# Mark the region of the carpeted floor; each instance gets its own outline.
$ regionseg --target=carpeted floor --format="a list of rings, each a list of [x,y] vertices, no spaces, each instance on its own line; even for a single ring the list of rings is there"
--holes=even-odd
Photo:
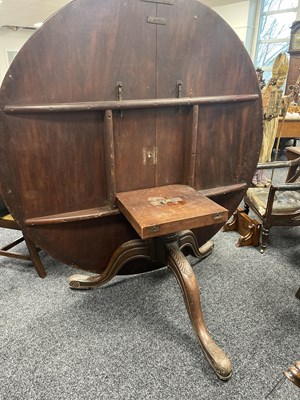
[[[239,234],[219,232],[213,239],[216,248],[208,258],[199,264],[195,258],[189,257],[199,282],[203,310],[208,328],[215,340],[230,356],[234,367],[233,375],[229,382],[222,382],[216,377],[202,353],[190,323],[179,288],[173,275],[167,268],[148,274],[117,278],[99,289],[87,291],[73,291],[68,288],[67,277],[76,271],[41,252],[41,258],[49,275],[42,281],[28,262],[0,257],[0,400],[90,400],[99,399],[108,400],[123,399],[146,400],[245,399],[250,400],[269,399],[300,400],[300,389],[285,378],[282,373],[295,361],[300,359],[300,301],[294,296],[300,285],[300,227],[271,229],[269,248],[263,256],[253,247],[235,247]],[[0,245],[18,233],[1,229]]]

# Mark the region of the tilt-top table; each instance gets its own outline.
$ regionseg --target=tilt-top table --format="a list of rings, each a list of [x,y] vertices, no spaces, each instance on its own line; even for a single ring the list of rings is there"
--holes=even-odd
[[[157,269],[168,265],[175,274],[183,292],[189,314],[205,354],[219,377],[225,380],[231,376],[231,362],[210,338],[203,319],[196,278],[181,250],[203,258],[211,249],[203,250],[202,246],[219,230],[241,201],[252,179],[258,159],[262,136],[261,98],[255,71],[243,44],[229,26],[213,11],[196,0],[75,0],[49,19],[27,42],[15,58],[3,82],[0,93],[0,171],[1,193],[14,218],[35,244],[63,262],[96,274],[90,277],[80,275],[70,276],[70,287],[79,289],[97,286],[106,282],[116,274],[140,273]]]

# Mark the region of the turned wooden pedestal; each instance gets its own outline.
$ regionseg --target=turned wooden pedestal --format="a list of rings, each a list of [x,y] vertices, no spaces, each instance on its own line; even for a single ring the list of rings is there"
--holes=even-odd
[[[138,233],[141,239],[133,240],[126,242],[115,252],[103,274],[92,277],[87,277],[79,275],[74,275],[69,278],[70,287],[76,289],[86,289],[103,284],[115,276],[125,263],[136,258],[144,258],[160,264],[167,265],[174,274],[181,288],[186,305],[191,321],[204,353],[219,378],[226,381],[231,376],[232,368],[230,360],[211,338],[204,321],[200,300],[197,280],[192,268],[181,250],[184,246],[189,246],[196,257],[203,258],[211,252],[212,247],[208,246],[206,250],[199,251],[196,239],[192,231],[185,229],[211,225],[218,221],[223,222],[227,220],[228,214],[226,209],[202,195],[192,188],[184,185],[165,186],[116,194],[118,207]]]

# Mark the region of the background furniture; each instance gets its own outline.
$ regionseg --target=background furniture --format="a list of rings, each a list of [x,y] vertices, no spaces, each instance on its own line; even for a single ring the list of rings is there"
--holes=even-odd
[[[261,253],[265,251],[267,247],[270,228],[273,226],[295,226],[300,225],[300,182],[296,183],[298,175],[296,172],[295,175],[290,177],[288,183],[277,185],[271,184],[270,188],[249,188],[244,199],[246,213],[248,213],[250,207],[262,222]],[[295,168],[299,168],[300,164],[300,157],[288,162],[277,162],[264,164],[260,164],[258,168],[266,169],[281,168],[288,166]]]
[[[290,54],[289,69],[287,78],[286,89],[287,96],[290,92],[289,87],[295,84],[299,76],[300,62],[300,21],[295,21],[292,25],[291,30],[291,34],[289,48],[288,53]]]
[[[32,241],[27,237],[26,238],[23,233],[21,237],[6,245],[0,249],[0,255],[2,256],[20,259],[25,260],[30,260],[34,266],[39,276],[43,279],[46,275],[46,272],[38,254],[38,250]],[[0,205],[0,228],[3,228],[15,230],[22,231],[20,227],[9,212],[1,200]],[[11,250],[12,248],[25,241],[29,253],[28,255],[17,252]]]
[[[288,119],[286,118],[283,124],[282,131],[281,128],[282,122],[282,118],[279,118],[278,128],[276,136],[276,138],[278,138],[280,134],[280,143],[279,150],[280,148],[279,154],[282,155],[285,148],[285,143],[291,139],[295,140],[294,141],[294,146],[296,146],[297,139],[299,139],[300,137],[300,118],[298,119]]]

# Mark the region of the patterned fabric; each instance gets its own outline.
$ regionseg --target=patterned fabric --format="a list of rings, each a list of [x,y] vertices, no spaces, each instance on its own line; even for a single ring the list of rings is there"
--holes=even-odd
[[[300,191],[276,191],[273,204],[272,214],[291,213],[300,210]],[[261,215],[265,215],[268,197],[269,192],[269,188],[249,188],[247,192],[248,197],[252,203],[258,210]]]
[[[14,220],[11,214],[7,214],[7,215],[1,217],[1,219],[6,220],[12,220],[10,221]]]

